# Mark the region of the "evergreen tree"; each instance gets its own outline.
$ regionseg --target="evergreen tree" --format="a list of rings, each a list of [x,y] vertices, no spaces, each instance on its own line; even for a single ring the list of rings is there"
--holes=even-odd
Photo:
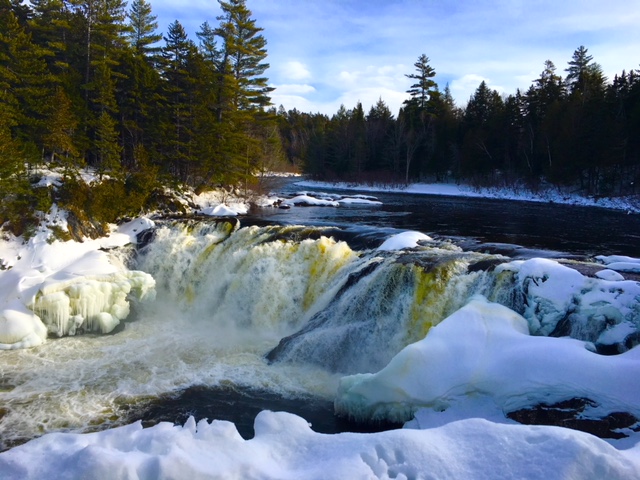
[[[0,23],[2,27],[0,34],[0,52],[4,60],[2,64],[0,73],[9,92],[5,92],[6,97],[5,104],[14,102],[13,119],[16,123],[13,133],[20,141],[27,160],[32,163],[39,163],[41,155],[37,146],[41,139],[44,132],[45,104],[51,93],[51,80],[44,57],[47,52],[32,42],[31,36],[20,23],[7,2],[4,6],[0,6]]]
[[[162,35],[156,32],[157,27],[156,16],[152,14],[151,5],[144,0],[133,0],[128,13],[128,37],[132,49],[125,49],[121,58],[121,66],[117,69],[121,77],[121,86],[118,99],[122,132],[123,154],[125,164],[135,169],[148,164],[147,158],[150,152],[156,150],[162,141],[160,122],[162,116],[159,112],[164,102],[160,89],[161,78],[156,66],[159,62],[160,46],[153,46],[162,39]],[[138,163],[138,158],[144,158],[143,164]],[[146,152],[142,156],[135,152]]]
[[[386,103],[380,98],[371,108],[366,117],[367,166],[369,170],[381,172],[385,170],[389,173],[392,167],[391,151],[389,146],[391,134],[394,126],[394,121],[393,116]]]
[[[46,122],[48,129],[43,139],[43,145],[46,150],[51,152],[51,163],[60,163],[64,166],[66,175],[76,170],[78,166],[78,150],[75,144],[74,138],[78,123],[73,113],[71,101],[62,87],[58,86],[48,106],[49,110]]]
[[[436,74],[435,70],[429,65],[429,58],[423,53],[414,65],[418,73],[414,74],[405,74],[407,78],[418,80],[410,88],[407,92],[411,95],[411,99],[404,101],[405,105],[414,106],[421,110],[427,109],[427,103],[430,97],[435,91],[436,87],[436,83],[433,79]]]
[[[152,14],[152,8],[150,4],[144,0],[132,0],[127,16],[129,20],[129,28],[128,37],[135,51],[140,54],[150,56],[155,54],[160,51],[160,47],[154,47],[153,45],[162,40],[162,35],[155,32],[158,29],[157,16]]]
[[[194,134],[195,78],[192,71],[197,48],[189,39],[182,25],[176,20],[169,26],[162,54],[162,75],[165,80],[165,92],[168,111],[168,120],[163,129],[164,135],[164,152],[171,167],[170,172],[182,181],[187,181],[192,172],[190,164],[192,160]]]
[[[235,82],[233,96],[233,104],[236,109],[241,110],[263,108],[271,104],[269,94],[274,89],[267,84],[268,80],[263,75],[270,65],[264,62],[267,56],[266,45],[266,40],[261,33],[263,29],[256,26],[256,21],[251,18],[252,13],[246,6],[246,0],[219,0],[223,15],[217,18],[221,22],[216,34],[222,38],[222,60],[225,72],[230,72]]]
[[[489,88],[483,80],[469,100],[463,117],[465,133],[462,148],[462,167],[467,175],[488,175],[492,171],[502,167],[503,153],[504,103],[498,92]]]
[[[265,37],[260,33],[263,29],[256,26],[256,21],[251,18],[252,13],[246,6],[245,0],[218,0],[223,14],[217,18],[221,24],[213,31],[221,40],[219,51],[210,40],[210,33],[206,28],[202,30],[200,39],[207,39],[203,43],[217,64],[216,113],[218,122],[228,124],[221,129],[231,129],[234,135],[220,136],[220,141],[227,144],[219,146],[224,154],[219,163],[227,166],[227,179],[232,183],[234,178],[243,178],[254,167],[260,163],[260,157],[264,149],[259,138],[266,138],[263,134],[256,134],[256,129],[268,131],[275,125],[275,115],[266,115],[262,112],[270,103],[269,93],[273,90],[264,74],[270,65],[264,62],[267,55]]]
[[[572,60],[568,62],[569,67],[565,70],[567,73],[566,81],[569,86],[572,93],[579,93],[586,95],[601,93],[603,90],[605,79],[601,66],[596,63],[592,63],[593,57],[587,54],[588,49],[583,46],[581,46],[573,52]]]

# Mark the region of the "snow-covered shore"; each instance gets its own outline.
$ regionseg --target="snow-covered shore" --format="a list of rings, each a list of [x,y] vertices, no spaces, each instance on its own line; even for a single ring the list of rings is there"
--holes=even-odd
[[[418,194],[514,200],[596,207],[620,210],[630,213],[640,213],[640,195],[629,197],[603,197],[599,198],[581,196],[574,193],[563,192],[556,188],[543,189],[538,192],[529,191],[525,189],[503,188],[477,188],[462,184],[440,183],[414,183],[407,185],[364,184],[345,182],[324,182],[309,180],[302,180],[295,182],[298,186],[309,188],[321,188],[373,192],[407,193]]]

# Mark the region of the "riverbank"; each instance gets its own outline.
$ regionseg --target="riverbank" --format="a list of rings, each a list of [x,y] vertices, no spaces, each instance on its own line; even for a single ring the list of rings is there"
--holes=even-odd
[[[470,185],[446,183],[414,183],[406,185],[398,184],[364,184],[348,182],[325,182],[310,180],[300,180],[295,183],[303,188],[325,188],[374,192],[386,192],[465,197],[487,198],[573,205],[595,207],[626,211],[628,213],[640,213],[640,195],[620,197],[588,197],[556,188],[547,188],[534,192],[523,188],[491,187],[474,187]]]

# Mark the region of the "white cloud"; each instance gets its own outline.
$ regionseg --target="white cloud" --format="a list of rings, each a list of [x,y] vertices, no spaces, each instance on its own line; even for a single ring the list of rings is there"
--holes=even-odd
[[[306,66],[306,65],[298,61],[289,61],[284,63],[281,69],[283,77],[294,81],[305,80],[311,78],[311,73]]]

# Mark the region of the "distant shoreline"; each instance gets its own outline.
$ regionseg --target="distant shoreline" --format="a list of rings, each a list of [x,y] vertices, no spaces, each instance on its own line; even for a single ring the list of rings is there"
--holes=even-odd
[[[502,187],[474,187],[463,184],[439,183],[413,183],[406,185],[363,184],[352,182],[327,182],[311,180],[300,180],[293,182],[297,185],[306,188],[324,188],[359,191],[401,193],[465,197],[499,199],[582,206],[603,208],[624,211],[628,213],[640,213],[640,195],[620,197],[604,197],[598,198],[581,196],[574,193],[567,193],[555,188],[533,192],[522,189]]]

